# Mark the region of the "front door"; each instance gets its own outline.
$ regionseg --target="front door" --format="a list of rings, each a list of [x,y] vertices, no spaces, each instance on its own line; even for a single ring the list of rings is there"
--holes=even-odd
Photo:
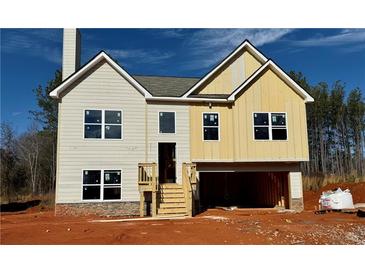
[[[159,143],[158,146],[158,156],[159,176],[159,183],[176,183],[176,143]]]

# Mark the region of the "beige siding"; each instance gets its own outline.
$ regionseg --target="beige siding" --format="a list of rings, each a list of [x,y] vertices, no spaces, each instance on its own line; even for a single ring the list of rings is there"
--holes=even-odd
[[[69,76],[76,71],[76,69],[80,67],[80,32],[76,29],[64,29],[63,42],[63,56],[62,73],[62,77],[63,81],[65,79]]]
[[[190,162],[190,148],[189,143],[190,139],[189,130],[189,105],[168,103],[169,104],[159,103],[148,103],[147,108],[147,134],[146,138],[147,142],[147,161],[152,162],[158,162],[158,142],[169,142],[176,143],[176,166],[177,182],[181,183],[182,162]],[[175,112],[175,134],[163,134],[159,133],[159,117],[158,115],[160,111]]]
[[[68,202],[81,202],[82,192],[82,169],[122,169],[122,201],[139,201],[137,182],[137,163],[145,161],[145,98],[136,90],[107,63],[101,62],[90,73],[78,81],[62,99],[60,106],[58,170],[57,185],[57,195],[56,199],[57,203]],[[92,140],[83,138],[83,115],[84,109],[121,109],[123,113],[123,140]]]
[[[304,100],[300,97],[274,73],[269,69],[243,93],[238,97],[232,106],[213,105],[211,109],[206,105],[200,104],[192,105],[190,110],[191,130],[191,156],[193,161],[242,161],[301,161],[308,160],[308,147],[305,105]],[[253,137],[253,112],[287,112],[288,141],[255,141]],[[220,141],[212,141],[204,142],[202,136],[202,123],[201,116],[203,111],[220,112]]]
[[[201,94],[230,94],[240,85],[255,71],[262,65],[252,54],[247,51],[243,51],[234,58],[217,72],[215,74],[208,83],[201,88],[199,92]]]

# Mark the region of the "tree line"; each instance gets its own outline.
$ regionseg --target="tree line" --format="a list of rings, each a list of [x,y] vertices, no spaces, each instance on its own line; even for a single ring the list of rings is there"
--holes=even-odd
[[[42,199],[42,197],[52,198],[55,192],[56,172],[57,132],[57,126],[58,106],[57,101],[49,97],[50,92],[61,83],[62,79],[61,71],[57,70],[52,80],[50,80],[44,88],[40,85],[33,90],[39,110],[29,112],[32,123],[30,127],[23,133],[19,135],[15,134],[12,124],[6,123],[1,123],[1,140],[0,145],[1,167],[1,203],[10,202],[38,197]]]
[[[309,151],[309,155],[310,161],[301,164],[303,175],[312,180],[307,181],[307,188],[311,188],[314,182],[323,183],[323,180],[334,181],[347,181],[364,180],[365,174],[365,104],[361,89],[357,88],[347,91],[345,86],[341,81],[337,81],[331,86],[324,82],[311,86],[303,74],[290,71],[290,76],[310,94],[314,98],[314,102],[306,105]]]
[[[346,181],[362,180],[365,176],[365,103],[360,89],[356,88],[347,92],[345,86],[341,81],[336,81],[331,87],[323,81],[313,86],[309,84],[305,76],[301,73],[290,71],[290,76],[307,91],[311,94],[315,101],[306,105],[307,111],[307,117],[309,152],[310,161],[301,164],[303,175],[308,179],[304,181],[305,189],[313,188],[313,181],[320,183],[327,179],[334,179]],[[1,123],[1,140],[0,144],[1,164],[1,203],[37,196],[53,195],[55,190],[56,174],[57,123],[58,109],[57,101],[49,97],[49,93],[62,82],[61,72],[57,69],[53,79],[49,81],[45,87],[39,86],[33,91],[39,110],[30,112],[30,117],[33,122],[32,126],[25,132],[19,135],[15,134],[11,125],[7,123]]]

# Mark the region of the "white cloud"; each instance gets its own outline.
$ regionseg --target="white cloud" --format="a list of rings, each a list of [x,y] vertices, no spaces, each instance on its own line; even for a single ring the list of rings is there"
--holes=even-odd
[[[22,112],[12,112],[11,114],[13,117],[18,116],[22,114]]]
[[[122,49],[110,49],[105,51],[113,57],[113,58],[120,59],[123,64],[123,60],[130,60],[130,61],[138,63],[153,64],[161,63],[161,62],[174,56],[176,54],[168,52],[164,52],[154,49],[153,50],[135,49],[126,50]]]
[[[2,34],[1,51],[8,53],[24,54],[38,57],[49,61],[57,64],[61,64],[62,57],[61,48],[61,44],[62,40],[59,34],[59,30],[53,29],[26,29],[22,30],[9,30],[5,33]]]
[[[310,38],[305,40],[293,41],[292,44],[296,46],[307,47],[313,47],[326,46],[324,47],[333,46],[337,46],[348,45],[362,42],[365,43],[365,29],[345,29],[340,31],[336,34],[327,36],[322,36]]]
[[[293,31],[293,29],[204,29],[194,32],[186,42],[186,46],[192,53],[193,57],[191,61],[186,62],[182,67],[186,70],[196,70],[206,68],[215,64],[226,56],[235,48],[246,39],[247,39],[257,47],[274,42]]]

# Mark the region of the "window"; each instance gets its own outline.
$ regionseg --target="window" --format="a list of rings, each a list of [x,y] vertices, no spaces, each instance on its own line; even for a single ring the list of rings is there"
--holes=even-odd
[[[175,112],[159,112],[159,133],[175,133]]]
[[[100,199],[101,185],[101,171],[99,170],[85,170],[83,173],[83,200],[91,200]]]
[[[285,113],[271,113],[271,117],[272,133],[272,140],[287,140],[287,134],[286,121],[286,117]]]
[[[105,139],[121,139],[121,111],[111,111],[105,110]]]
[[[267,113],[255,113],[254,116],[254,130],[255,140],[269,140],[269,117],[268,119],[269,114]]]
[[[84,137],[87,138],[101,138],[102,134],[102,111],[100,110],[85,110],[84,131]]]
[[[84,121],[84,138],[103,139],[122,139],[122,111],[106,110],[105,111],[101,110],[85,110]]]
[[[206,140],[219,140],[219,114],[217,113],[203,113],[203,139]]]
[[[253,117],[254,119],[254,140],[287,140],[286,113],[254,113]]]
[[[108,170],[104,171],[104,183],[103,200],[117,200],[121,199],[121,171],[119,170]]]
[[[105,201],[110,200],[121,200],[121,170],[83,170],[83,185],[82,200],[103,200]]]

